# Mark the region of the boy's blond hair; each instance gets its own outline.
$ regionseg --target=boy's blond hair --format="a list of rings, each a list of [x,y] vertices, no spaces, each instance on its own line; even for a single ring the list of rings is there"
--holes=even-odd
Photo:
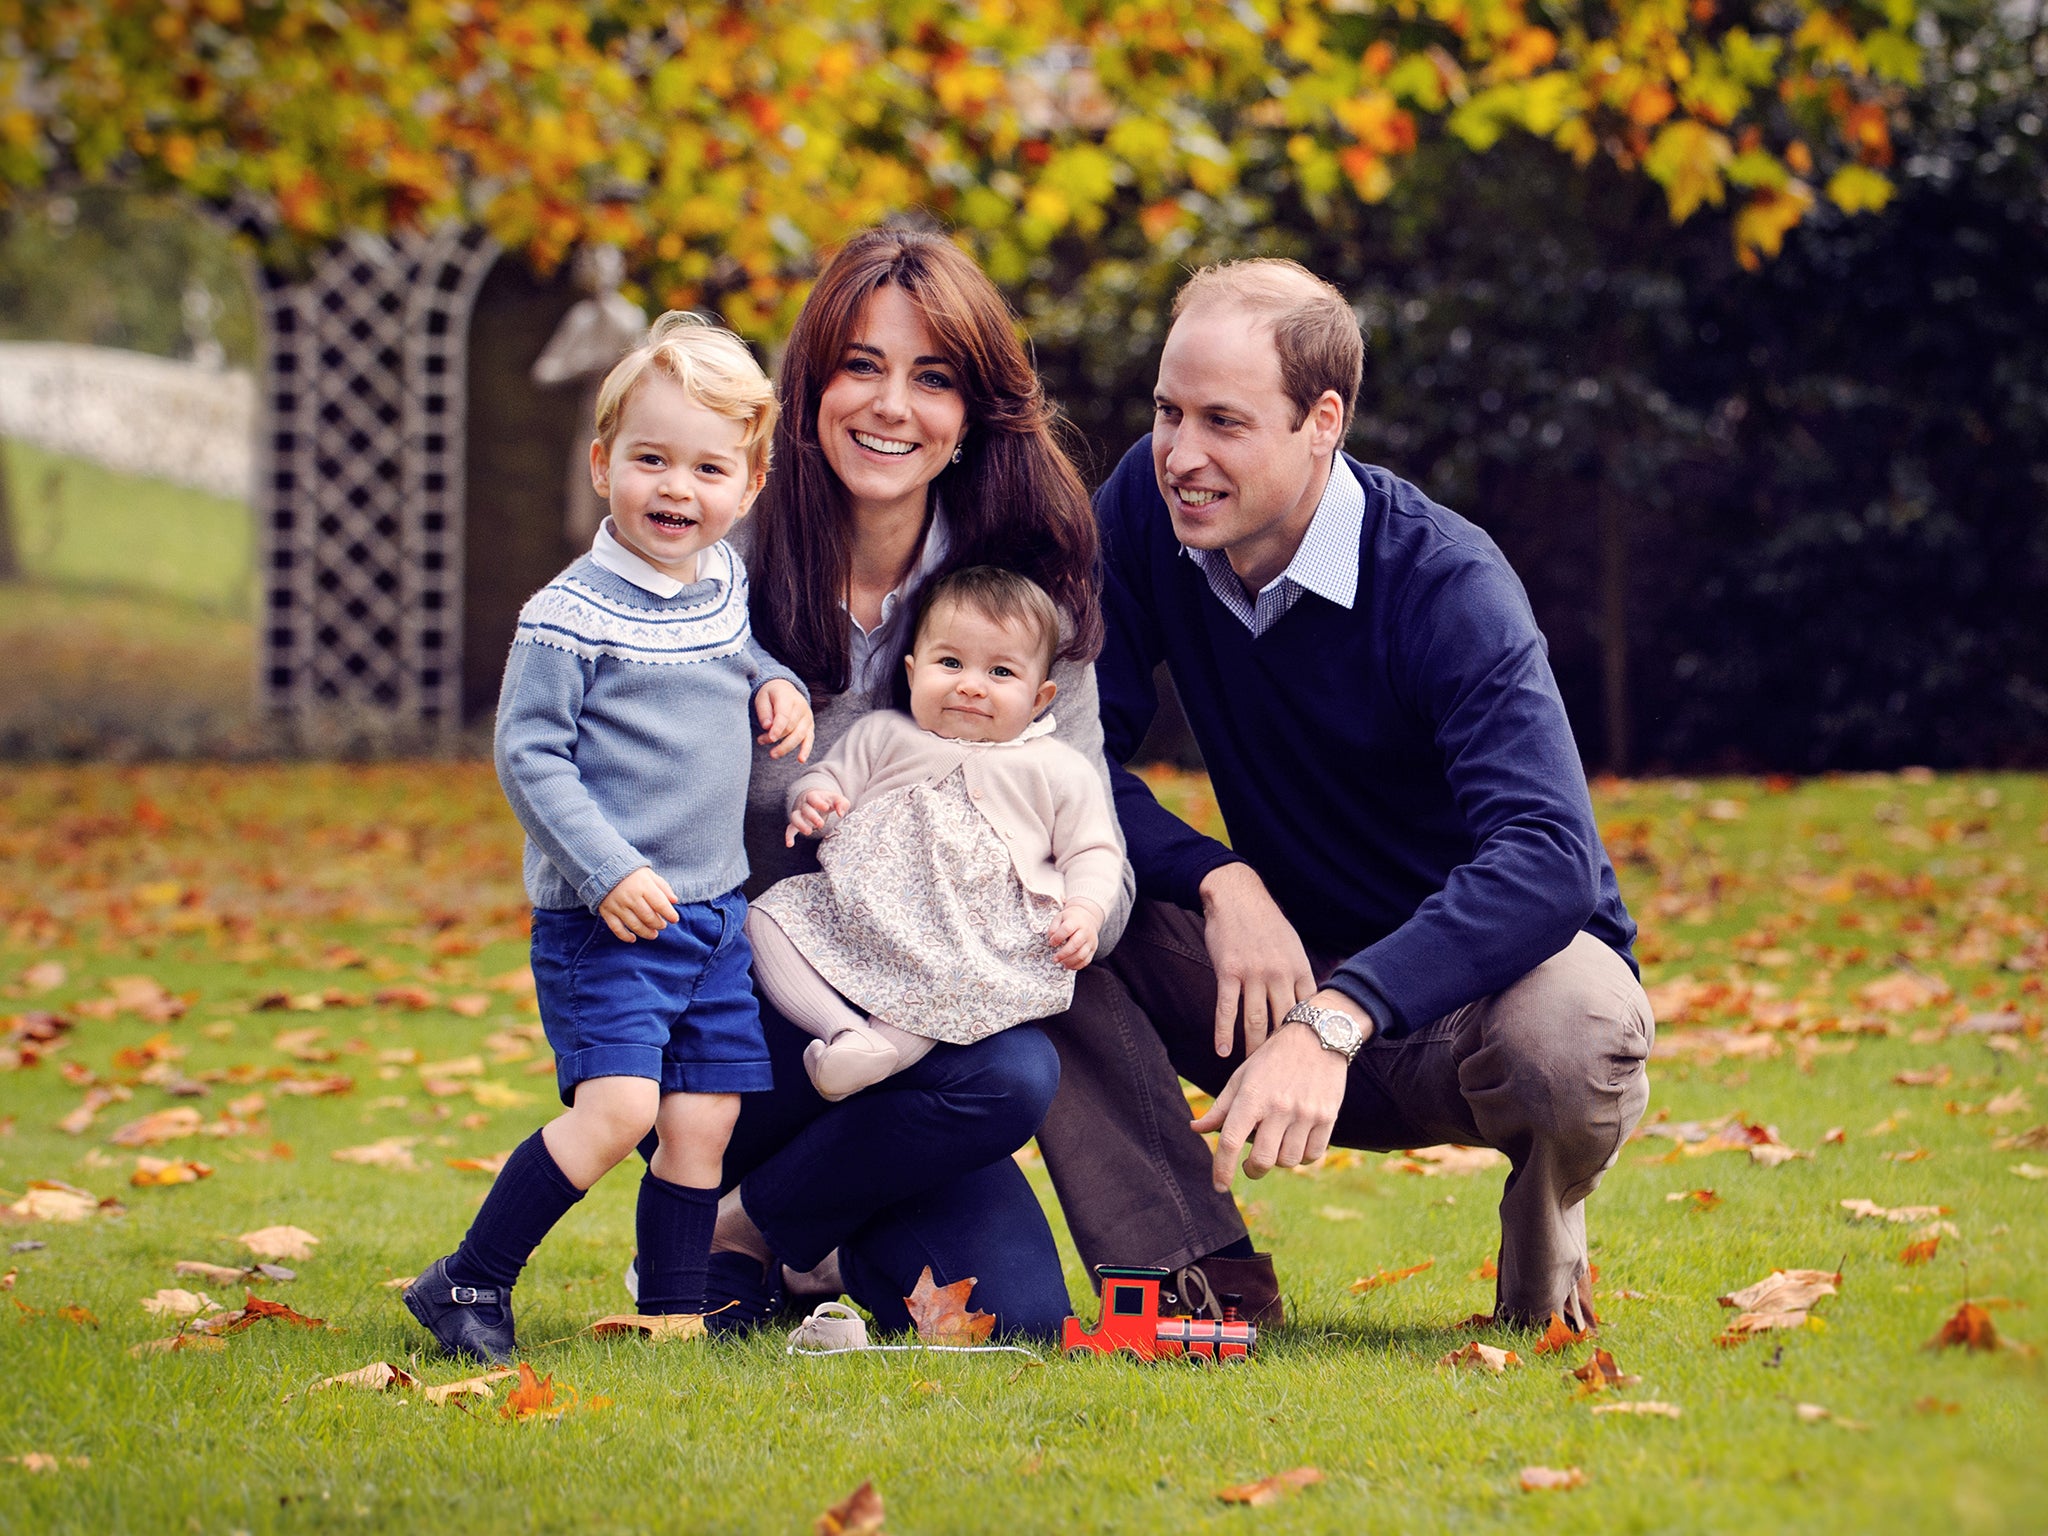
[[[689,311],[667,311],[652,324],[646,341],[616,364],[600,387],[595,414],[596,438],[609,451],[627,400],[649,369],[677,383],[697,402],[721,417],[745,424],[744,448],[750,473],[760,475],[767,471],[778,408],[772,386],[742,338]]]

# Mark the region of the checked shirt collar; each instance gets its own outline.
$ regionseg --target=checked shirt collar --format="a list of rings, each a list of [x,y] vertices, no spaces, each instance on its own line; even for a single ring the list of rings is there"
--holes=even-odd
[[[1354,605],[1359,575],[1359,547],[1365,508],[1364,489],[1339,454],[1334,456],[1326,486],[1299,547],[1286,569],[1252,596],[1247,593],[1223,550],[1198,550],[1183,546],[1181,551],[1201,569],[1214,596],[1259,639],[1293,607],[1304,592],[1311,592],[1347,610]]]

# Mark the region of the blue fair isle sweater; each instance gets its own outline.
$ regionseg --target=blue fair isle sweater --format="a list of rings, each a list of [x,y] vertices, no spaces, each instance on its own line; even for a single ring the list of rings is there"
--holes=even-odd
[[[747,875],[742,829],[755,726],[750,704],[757,688],[777,677],[804,685],[752,641],[744,565],[723,541],[703,553],[698,580],[665,599],[581,556],[525,604],[503,680],[495,733],[495,759],[501,786],[525,831],[524,876],[528,896],[538,908],[595,908],[620,880],[642,865],[654,868],[684,902],[705,901],[740,885]]]
[[[1107,643],[1097,663],[1102,719],[1119,813],[1142,894],[1199,910],[1200,879],[1235,858],[1252,865],[1310,948],[1351,955],[1328,982],[1369,1008],[1387,1035],[1396,1037],[1505,987],[1587,930],[1629,961],[1635,932],[1598,834],[1576,745],[1525,592],[1495,544],[1481,531],[1387,471],[1342,456],[1332,472],[1357,475],[1365,494],[1357,594],[1350,610],[1309,591],[1259,639],[1223,606],[1176,540],[1155,484],[1149,437],[1132,448],[1095,497],[1105,545]],[[1157,708],[1151,673],[1168,664],[1232,841],[1228,849],[1168,813],[1122,762],[1139,746]]]

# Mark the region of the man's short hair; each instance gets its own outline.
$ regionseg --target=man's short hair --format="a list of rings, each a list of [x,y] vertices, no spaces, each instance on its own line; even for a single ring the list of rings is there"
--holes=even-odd
[[[1253,258],[1211,265],[1196,272],[1178,291],[1171,311],[1175,319],[1200,305],[1217,304],[1247,309],[1268,320],[1273,328],[1284,390],[1297,408],[1296,430],[1325,391],[1335,391],[1343,403],[1345,432],[1351,426],[1363,373],[1364,339],[1356,314],[1339,290],[1291,259]]]

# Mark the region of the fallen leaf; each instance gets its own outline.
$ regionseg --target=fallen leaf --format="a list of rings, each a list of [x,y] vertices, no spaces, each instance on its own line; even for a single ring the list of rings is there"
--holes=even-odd
[[[1219,1490],[1214,1496],[1221,1502],[1258,1507],[1273,1503],[1282,1498],[1324,1481],[1324,1472],[1313,1466],[1302,1466],[1248,1483]]]
[[[406,1390],[420,1386],[417,1377],[382,1360],[352,1371],[330,1376],[315,1382],[305,1389],[308,1394],[335,1387],[345,1387],[358,1390],[381,1392],[395,1385]]]
[[[296,1226],[281,1225],[262,1228],[242,1234],[236,1239],[259,1258],[270,1259],[310,1260],[313,1256],[312,1249],[323,1240]]]
[[[196,1108],[181,1105],[153,1112],[127,1124],[115,1131],[109,1139],[115,1145],[126,1147],[150,1146],[199,1134],[204,1119]]]
[[[487,1011],[490,1005],[490,997],[485,993],[465,993],[451,997],[446,1004],[448,1010],[460,1016],[473,1018],[480,1017]]]
[[[448,1167],[461,1171],[485,1172],[494,1175],[500,1172],[511,1154],[510,1149],[481,1157],[450,1158],[445,1160]]]
[[[344,1095],[354,1090],[355,1083],[353,1078],[344,1073],[318,1077],[282,1079],[274,1084],[274,1091],[290,1097],[318,1097]]]
[[[1594,1404],[1590,1410],[1594,1415],[1623,1414],[1657,1416],[1675,1420],[1681,1417],[1681,1410],[1676,1405],[1654,1400],[1644,1400]]]
[[[1497,1279],[1498,1274],[1497,1264],[1493,1258],[1482,1259],[1480,1264],[1468,1274],[1468,1279],[1479,1280]]]
[[[241,1285],[265,1280],[290,1281],[296,1278],[295,1272],[273,1264],[259,1264],[251,1266],[224,1266],[201,1261],[178,1261],[174,1266],[174,1273],[182,1276],[206,1279],[216,1283]]]
[[[76,1326],[96,1328],[100,1326],[99,1321],[94,1314],[81,1305],[72,1304],[57,1309],[56,1316]]]
[[[995,1320],[992,1314],[967,1311],[967,1301],[976,1282],[976,1277],[968,1277],[942,1287],[935,1284],[930,1266],[925,1266],[911,1295],[903,1299],[921,1341],[931,1344],[954,1346],[979,1344],[991,1336]]]
[[[1846,1145],[1847,1135],[1844,1127],[1830,1127],[1823,1135],[1822,1140],[1825,1145]]]
[[[1943,1400],[1933,1396],[1926,1396],[1916,1400],[1912,1406],[1916,1412],[1926,1415],[1955,1415],[1961,1411],[1960,1403]]]
[[[1856,997],[1867,1007],[1887,1012],[1905,1012],[1929,1006],[1949,996],[1950,988],[1938,979],[1914,971],[1898,970],[1860,987]]]
[[[1578,1466],[1560,1470],[1541,1466],[1531,1466],[1522,1468],[1519,1477],[1519,1486],[1523,1492],[1546,1491],[1560,1491],[1580,1487],[1586,1483],[1585,1474]]]
[[[1589,1359],[1570,1373],[1580,1384],[1577,1395],[1593,1395],[1611,1388],[1639,1385],[1641,1377],[1622,1374],[1609,1351],[1596,1347]]]
[[[1508,1160],[1504,1154],[1494,1149],[1450,1144],[1405,1150],[1402,1156],[1422,1165],[1414,1170],[1426,1176],[1474,1174],[1505,1165]]]
[[[438,999],[435,993],[417,986],[394,986],[382,989],[374,995],[374,1001],[380,1006],[397,1008],[410,1011],[420,1011],[436,1006]]]
[[[2025,1150],[2048,1149],[2048,1124],[2036,1125],[2016,1134],[1997,1138],[1993,1143],[1995,1150]]]
[[[1412,1266],[1397,1270],[1380,1270],[1371,1275],[1354,1280],[1350,1285],[1351,1293],[1360,1294],[1404,1280],[1432,1268],[1434,1261],[1432,1257]]]
[[[2007,1092],[1989,1099],[1982,1108],[1986,1116],[1997,1117],[2012,1114],[2024,1113],[2032,1108],[2029,1098],[2024,1088],[2015,1088]]]
[[[473,1397],[487,1399],[494,1397],[494,1384],[519,1374],[511,1368],[500,1368],[469,1378],[450,1383],[422,1388],[422,1394],[431,1405],[440,1406],[455,1398]]]
[[[1929,1262],[1936,1256],[1941,1240],[1939,1236],[1933,1236],[1907,1244],[1898,1255],[1898,1262],[1903,1266],[1912,1266]]]
[[[141,1299],[140,1305],[144,1311],[159,1317],[189,1317],[220,1310],[220,1306],[204,1293],[175,1288],[160,1288],[152,1296]]]
[[[80,1135],[90,1128],[100,1111],[109,1104],[127,1099],[132,1096],[128,1089],[119,1085],[99,1085],[88,1089],[82,1102],[57,1122],[57,1128],[70,1136]]]
[[[320,1043],[328,1033],[324,1027],[315,1026],[282,1031],[273,1038],[272,1050],[303,1062],[318,1064],[334,1061],[337,1055],[335,1050]]]
[[[66,1223],[84,1220],[95,1214],[101,1207],[100,1201],[88,1191],[56,1181],[31,1181],[25,1196],[6,1207],[8,1215],[23,1220],[37,1220]]]
[[[47,960],[30,965],[21,972],[18,978],[19,984],[29,993],[38,994],[52,990],[64,984],[68,974],[64,963],[53,960]]]
[[[139,1155],[129,1183],[136,1187],[163,1187],[196,1182],[212,1175],[214,1170],[210,1164],[182,1159],[162,1159],[147,1155]]]
[[[1886,1151],[1880,1154],[1884,1161],[1900,1164],[1909,1164],[1927,1160],[1932,1155],[1926,1148],[1917,1146],[1911,1149]]]
[[[491,1080],[480,1080],[471,1085],[470,1092],[475,1102],[486,1109],[499,1110],[516,1108],[532,1102],[534,1096],[503,1083]]]
[[[132,1346],[127,1351],[131,1358],[141,1359],[154,1354],[185,1351],[222,1351],[226,1349],[226,1341],[222,1338],[201,1334],[181,1333],[170,1337],[147,1340]]]
[[[552,1375],[539,1378],[528,1363],[521,1361],[517,1367],[519,1382],[510,1392],[500,1411],[502,1417],[521,1421],[537,1417],[555,1418],[566,1410],[567,1404],[557,1405]]]
[[[701,1316],[694,1314],[656,1315],[616,1314],[604,1317],[591,1324],[588,1331],[599,1337],[636,1332],[654,1342],[705,1338],[706,1330]]]
[[[816,1536],[885,1536],[883,1499],[870,1480],[866,1480],[845,1499],[828,1509],[818,1517],[814,1525]]]
[[[22,1454],[0,1457],[0,1462],[19,1466],[26,1472],[40,1474],[53,1472],[64,1466],[81,1469],[91,1466],[90,1456],[60,1457],[40,1452],[27,1452]]]
[[[281,1303],[273,1302],[248,1292],[245,1296],[242,1321],[232,1332],[266,1319],[272,1319],[309,1329],[325,1328],[325,1319],[306,1316]]]
[[[1884,1208],[1865,1198],[1842,1199],[1838,1204],[1856,1219],[1880,1219],[1893,1223],[1909,1223],[1947,1215],[1951,1212],[1949,1207],[1920,1205]]]
[[[1943,1323],[1935,1336],[1927,1342],[1926,1348],[1962,1348],[1973,1351],[1996,1351],[2002,1347],[2002,1342],[1987,1310],[1979,1304],[1964,1301]]]
[[[1502,1374],[1508,1367],[1522,1364],[1519,1356],[1512,1351],[1501,1349],[1474,1340],[1442,1356],[1437,1363],[1441,1367],[1480,1366],[1496,1374]]]
[[[1317,1213],[1322,1219],[1339,1222],[1361,1220],[1363,1213],[1353,1208],[1331,1205],[1325,1205],[1318,1208]]]
[[[1553,1311],[1546,1331],[1533,1347],[1533,1353],[1540,1355],[1559,1351],[1591,1337],[1594,1329],[1573,1330],[1559,1314]]]
[[[2048,1169],[2026,1162],[2010,1165],[2009,1172],[2024,1179],[2036,1181],[2048,1178]]]
[[[409,1149],[420,1139],[416,1137],[388,1137],[368,1144],[338,1149],[331,1152],[331,1159],[338,1162],[403,1171],[418,1171],[419,1166]]]
[[[1714,1189],[1706,1188],[1687,1191],[1668,1192],[1665,1197],[1667,1203],[1690,1202],[1690,1207],[1695,1213],[1711,1211],[1723,1203],[1722,1199]]]

